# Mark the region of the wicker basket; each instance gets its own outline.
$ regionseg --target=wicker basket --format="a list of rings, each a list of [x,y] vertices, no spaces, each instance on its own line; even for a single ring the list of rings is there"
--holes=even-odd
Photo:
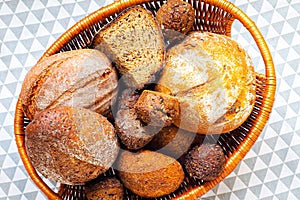
[[[255,142],[263,129],[269,117],[273,105],[276,86],[276,79],[273,61],[266,43],[260,32],[253,21],[243,12],[231,3],[225,0],[186,0],[196,9],[196,19],[193,29],[213,32],[230,36],[232,23],[236,19],[241,22],[251,34],[257,45],[263,58],[265,66],[265,75],[257,74],[257,95],[254,109],[250,116],[244,124],[237,129],[229,133],[223,134],[218,138],[216,142],[221,145],[227,155],[228,159],[225,169],[221,175],[213,181],[205,182],[189,178],[186,178],[177,191],[165,197],[158,199],[195,199],[206,193],[220,182],[230,173],[231,173]],[[93,37],[98,30],[116,17],[118,13],[127,8],[134,5],[142,5],[156,14],[157,9],[166,1],[160,0],[121,0],[100,9],[86,17],[80,21],[64,33],[44,54],[41,59],[45,57],[62,51],[66,51],[83,48],[87,47]],[[50,189],[38,174],[32,166],[26,153],[24,142],[24,128],[30,122],[25,117],[19,100],[16,107],[14,127],[16,140],[20,156],[30,176],[35,183],[44,193],[50,199],[86,199],[83,186],[73,186],[61,185],[57,193]],[[126,199],[142,199],[126,190]],[[111,169],[108,174],[115,172]]]

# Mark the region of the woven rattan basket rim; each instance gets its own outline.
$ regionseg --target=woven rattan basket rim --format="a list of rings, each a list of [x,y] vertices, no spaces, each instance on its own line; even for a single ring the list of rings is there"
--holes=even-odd
[[[255,142],[263,129],[271,113],[274,101],[276,86],[276,78],[273,60],[267,45],[262,35],[255,24],[245,13],[230,2],[223,0],[194,0],[208,3],[224,10],[232,15],[232,21],[236,19],[242,23],[245,28],[249,31],[256,43],[259,49],[265,65],[265,75],[260,76],[264,81],[265,86],[264,99],[261,106],[261,110],[255,121],[253,121],[253,127],[235,152],[229,156],[224,172],[219,177],[212,181],[207,182],[187,192],[176,199],[195,199],[201,196],[214,187],[233,171],[234,169],[243,158]],[[153,0],[121,0],[106,6],[98,10],[84,18],[68,30],[60,37],[55,42],[52,46],[50,46],[41,58],[57,53],[69,41],[76,35],[97,22],[105,18],[105,16],[111,15],[131,6],[141,4],[146,2],[150,2]],[[60,199],[60,195],[51,190],[45,182],[39,176],[30,162],[25,150],[24,137],[24,115],[20,99],[19,99],[16,107],[14,127],[15,132],[16,142],[20,156],[28,173],[37,186],[40,188],[49,199]],[[230,35],[230,26],[225,34]]]

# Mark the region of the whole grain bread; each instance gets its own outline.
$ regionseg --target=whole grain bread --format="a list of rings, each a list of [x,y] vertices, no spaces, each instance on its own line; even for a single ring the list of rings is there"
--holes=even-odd
[[[103,52],[110,57],[115,64],[117,68],[122,75],[122,78],[128,86],[140,89],[144,87],[144,85],[155,80],[155,74],[162,68],[164,60],[165,52],[164,43],[161,29],[151,12],[140,6],[134,6],[122,12],[117,18],[102,29],[95,35],[91,44],[91,48],[97,49]]]
[[[216,134],[228,132],[240,126],[247,118],[251,113],[254,106],[256,95],[256,84],[255,86],[256,76],[252,62],[246,51],[235,41],[227,36],[204,32],[195,31],[189,34],[187,38],[181,43],[173,47],[168,51],[165,66],[160,79],[155,90],[176,96],[179,100],[181,117],[174,121],[174,125],[192,132]]]
[[[31,121],[36,113],[48,108],[53,108],[59,106],[66,106],[83,107],[97,112],[104,115],[108,114],[111,108],[112,101],[115,99],[117,92],[117,85],[118,79],[116,70],[112,66],[110,60],[102,53],[96,50],[88,49],[83,49],[59,53],[45,58],[31,68],[27,74],[23,83],[20,95],[21,100],[25,114]]]
[[[176,97],[159,92],[155,91],[148,90],[144,90],[140,96],[136,104],[135,105],[135,109],[138,116],[143,122],[149,125],[154,126],[158,126],[162,127],[169,126],[177,119],[180,117],[180,108],[178,99]]]
[[[70,185],[79,185],[96,178],[110,168],[118,155],[119,147],[117,138],[115,134],[113,125],[103,116],[95,112],[83,108],[65,107],[47,109],[39,112],[26,128],[25,135],[25,145],[27,153],[32,164],[43,176],[51,180]]]

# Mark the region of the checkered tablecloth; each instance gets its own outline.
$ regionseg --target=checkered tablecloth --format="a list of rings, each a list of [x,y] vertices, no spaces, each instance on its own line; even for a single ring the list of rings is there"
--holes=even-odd
[[[203,196],[203,199],[228,200],[252,200],[256,199],[265,200],[293,200],[300,199],[300,115],[300,0],[232,0],[236,5],[248,14],[257,25],[265,38],[273,57],[277,73],[277,93],[273,111],[267,125],[256,143],[239,165],[227,178],[213,189]],[[29,177],[18,154],[13,133],[14,110],[21,86],[26,73],[49,46],[64,32],[77,21],[93,11],[104,5],[113,2],[111,0],[0,0],[0,45],[1,49],[0,60],[0,200],[9,199],[20,200],[46,199]],[[250,54],[257,70],[263,72],[263,61],[253,39],[244,27],[236,21],[233,26],[232,37],[242,44]],[[56,184],[49,182],[50,187],[56,188]]]

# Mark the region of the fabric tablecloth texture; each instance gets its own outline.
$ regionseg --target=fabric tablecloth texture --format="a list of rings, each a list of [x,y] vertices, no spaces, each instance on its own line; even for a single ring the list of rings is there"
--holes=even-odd
[[[239,165],[226,179],[200,199],[219,200],[252,200],[256,199],[265,200],[293,200],[300,199],[300,61],[300,0],[231,0],[255,22],[265,38],[273,57],[277,75],[277,93],[273,111],[265,128],[256,143]],[[0,58],[0,200],[10,199],[19,200],[46,199],[42,192],[37,188],[29,177],[21,161],[16,147],[13,130],[14,116],[14,110],[24,77],[28,71],[36,62],[47,48],[64,32],[76,22],[88,14],[102,6],[112,2],[112,0],[36,0],[32,1],[22,0],[0,0],[0,45],[1,49]],[[254,63],[256,71],[263,72],[264,68],[263,61],[253,39],[245,28],[239,22],[233,22],[232,37],[238,41],[249,53]],[[57,185],[48,181],[54,189]]]

